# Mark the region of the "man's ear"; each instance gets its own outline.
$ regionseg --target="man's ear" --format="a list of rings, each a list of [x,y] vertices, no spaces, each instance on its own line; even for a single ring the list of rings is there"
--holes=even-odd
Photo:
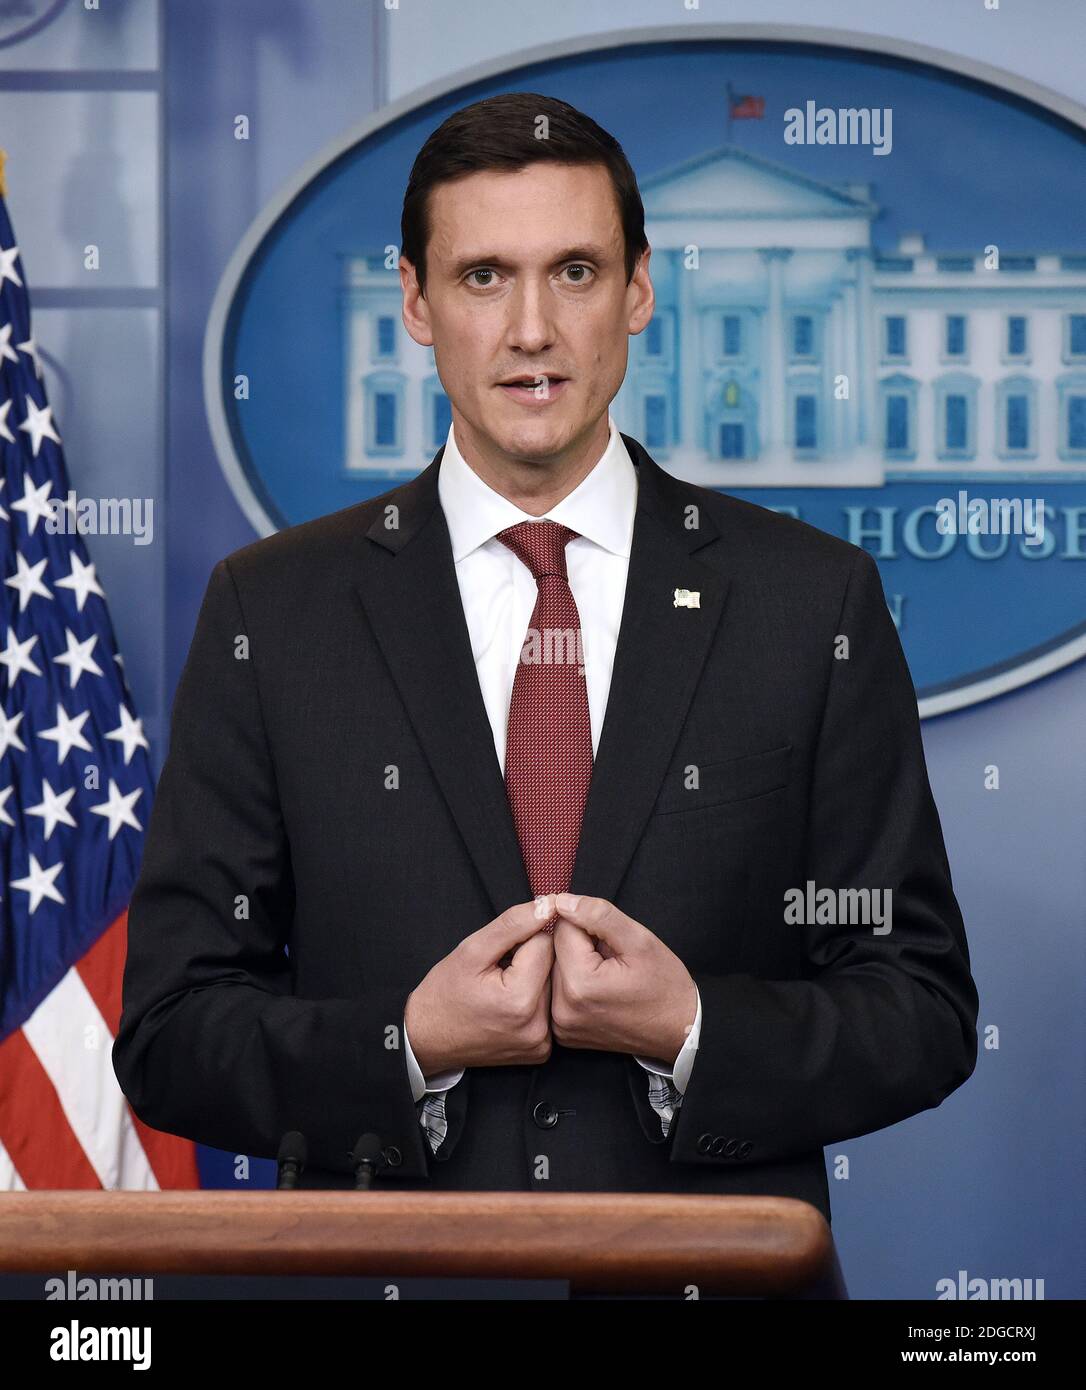
[[[401,255],[399,265],[402,293],[402,307],[401,314],[404,325],[412,339],[422,347],[433,347],[434,341],[430,325],[430,314],[429,305],[418,286],[417,273],[411,262]]]
[[[655,308],[655,292],[649,273],[649,262],[652,247],[648,246],[639,258],[633,276],[627,289],[629,307],[628,334],[637,335],[644,331],[653,316]]]

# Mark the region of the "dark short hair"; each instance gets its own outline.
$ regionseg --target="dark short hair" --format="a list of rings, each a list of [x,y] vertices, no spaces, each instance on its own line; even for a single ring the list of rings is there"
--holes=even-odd
[[[429,194],[436,185],[484,170],[513,171],[539,161],[583,165],[600,164],[608,170],[615,193],[625,241],[626,283],[631,281],[637,261],[648,245],[644,229],[644,209],[633,171],[618,141],[584,113],[560,99],[529,92],[511,92],[480,100],[453,113],[431,134],[417,154],[408,179],[401,218],[401,253],[415,267],[420,290],[425,291],[426,249],[430,233]],[[547,138],[537,138],[537,121],[542,115],[548,122]]]

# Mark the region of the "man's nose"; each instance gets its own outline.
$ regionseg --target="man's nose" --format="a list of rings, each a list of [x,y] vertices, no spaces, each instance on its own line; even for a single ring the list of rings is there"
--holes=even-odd
[[[555,336],[551,305],[546,287],[533,282],[521,282],[514,290],[509,303],[510,307],[507,334],[508,343],[528,353],[537,353],[550,345]]]

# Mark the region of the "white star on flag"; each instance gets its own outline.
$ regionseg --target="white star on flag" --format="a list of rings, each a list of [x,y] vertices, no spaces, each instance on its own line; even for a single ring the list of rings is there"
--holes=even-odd
[[[4,755],[9,747],[19,749],[25,752],[26,748],[17,731],[19,724],[24,716],[24,712],[20,711],[9,718],[0,707],[0,758]]]
[[[21,879],[11,881],[10,886],[26,892],[30,895],[29,913],[33,915],[43,898],[47,897],[62,904],[66,901],[55,886],[53,882],[64,866],[62,861],[46,869],[40,865],[35,855],[30,853],[30,870],[27,876]]]
[[[44,838],[48,841],[59,822],[73,827],[77,824],[66,807],[75,794],[74,788],[58,794],[54,792],[48,780],[42,779],[42,802],[35,806],[27,807],[27,814],[43,817],[45,823]]]
[[[92,593],[104,598],[106,597],[96,578],[96,567],[94,563],[85,564],[73,550],[71,554],[72,566],[71,572],[67,577],[55,581],[55,587],[70,588],[76,597],[78,611],[82,612],[87,596]]]
[[[13,686],[19,674],[24,670],[39,677],[42,673],[29,656],[29,650],[38,640],[37,635],[33,635],[20,644],[15,637],[13,629],[8,628],[7,648],[0,653],[0,662],[8,668],[8,678],[9,686]]]
[[[90,807],[91,811],[109,818],[109,841],[113,839],[123,824],[128,825],[137,830],[143,829],[131,809],[136,800],[142,793],[142,789],[138,788],[127,795],[121,793],[114,779],[109,778],[109,798],[106,802]]]
[[[12,794],[14,790],[13,784],[0,791],[0,822],[11,826],[15,826],[15,822],[8,814],[6,808],[6,803],[8,799]]]
[[[49,518],[53,513],[53,507],[46,501],[53,485],[49,479],[38,487],[34,486],[29,472],[24,472],[24,494],[22,498],[12,503],[12,510],[22,511],[26,514],[28,530],[33,536],[39,518]]]
[[[22,287],[23,283],[14,268],[15,259],[20,256],[18,245],[14,245],[7,249],[0,248],[0,286],[5,279],[9,279],[17,286]]]
[[[20,612],[24,611],[32,596],[37,595],[52,600],[53,595],[40,579],[48,563],[46,558],[41,559],[35,566],[29,566],[21,552],[16,552],[17,573],[4,582],[18,591],[20,603]]]
[[[94,634],[80,643],[70,629],[66,628],[65,632],[67,647],[67,653],[53,658],[55,664],[68,665],[70,670],[70,689],[75,687],[81,675],[85,672],[101,676],[103,672],[90,655],[98,635]],[[4,657],[0,653],[0,661]]]
[[[88,752],[94,751],[92,746],[83,735],[82,730],[84,724],[90,715],[90,710],[84,711],[74,718],[69,717],[62,705],[57,703],[57,724],[51,728],[42,730],[37,737],[58,743],[57,756],[58,764],[65,760],[74,746]],[[0,753],[3,747],[2,729],[0,729]]]
[[[17,344],[17,347],[31,357],[34,366],[35,376],[40,380],[43,374],[43,370],[37,347],[35,338],[32,336],[23,342]]]
[[[52,406],[38,407],[31,396],[26,395],[27,417],[18,427],[31,435],[32,451],[34,458],[38,455],[43,438],[49,438],[58,445],[62,442],[52,421]]]
[[[0,331],[0,362],[7,360],[18,363],[18,355],[11,346],[10,340],[14,325],[7,323]]]
[[[143,732],[141,719],[133,717],[123,703],[119,708],[120,725],[117,729],[107,732],[105,736],[109,739],[122,742],[124,747],[124,761],[127,766],[137,747],[142,747],[149,751],[149,744]]]

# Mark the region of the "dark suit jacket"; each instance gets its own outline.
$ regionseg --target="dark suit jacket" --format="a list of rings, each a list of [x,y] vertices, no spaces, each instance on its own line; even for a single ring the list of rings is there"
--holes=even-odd
[[[555,1047],[546,1065],[470,1069],[448,1096],[449,1134],[434,1157],[417,1120],[400,1033],[406,998],[434,963],[506,907],[531,897],[476,672],[436,485],[441,452],[416,479],[382,496],[247,545],[214,567],[175,700],[170,741],[130,912],[123,1015],[112,1057],[123,1091],[148,1124],[229,1151],[272,1157],[285,1130],[308,1136],[312,1186],[350,1185],[348,1152],[362,1131],[376,1130],[387,1149],[381,1184],[451,1189],[667,1191],[782,1194],[807,1200],[830,1216],[823,1148],[937,1106],[975,1067],[977,996],[922,747],[914,690],[874,563],[866,552],[796,520],[672,478],[625,434],[640,482],[621,630],[571,889],[609,899],[660,937],[687,964],[704,1002],[700,1049],[668,1139],[648,1102],[646,1075],[630,1055]],[[811,881],[818,887],[892,889],[893,929],[785,923],[785,892]],[[700,608],[675,607],[678,587],[700,592]],[[848,660],[834,658],[837,635],[849,637]]]

